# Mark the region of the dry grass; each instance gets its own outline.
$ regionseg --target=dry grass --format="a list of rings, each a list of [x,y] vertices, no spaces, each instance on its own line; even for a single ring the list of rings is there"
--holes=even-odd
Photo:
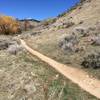
[[[37,59],[31,56],[27,52],[21,53],[20,53],[16,56],[10,55],[4,51],[0,51],[0,57],[2,57],[0,60],[0,86],[1,84],[0,91],[0,99],[3,100],[7,99],[8,100],[15,100],[24,99],[22,98],[35,100],[39,99],[40,100],[70,100],[68,99],[75,100],[97,100],[96,98],[92,96],[85,92],[76,85],[71,82],[72,81],[67,80],[56,72],[55,70],[50,68],[47,64],[45,64]]]

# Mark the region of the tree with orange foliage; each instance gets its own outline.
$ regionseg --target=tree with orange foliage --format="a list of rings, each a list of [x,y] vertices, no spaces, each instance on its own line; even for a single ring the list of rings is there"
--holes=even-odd
[[[6,35],[19,33],[20,27],[20,26],[18,22],[19,21],[17,21],[13,18],[9,16],[0,16],[0,34],[6,34]]]

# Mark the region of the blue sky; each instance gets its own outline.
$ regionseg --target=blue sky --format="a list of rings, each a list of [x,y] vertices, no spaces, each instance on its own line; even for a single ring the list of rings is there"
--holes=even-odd
[[[19,19],[26,18],[32,18],[36,19],[41,20],[52,17],[54,17],[63,12],[72,6],[76,3],[80,1],[78,0],[0,0],[0,14],[3,14],[13,16],[17,18],[21,18]]]

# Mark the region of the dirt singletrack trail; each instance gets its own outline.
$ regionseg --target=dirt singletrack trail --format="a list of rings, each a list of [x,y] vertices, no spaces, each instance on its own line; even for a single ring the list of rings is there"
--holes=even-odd
[[[65,65],[58,62],[38,52],[32,49],[26,44],[24,40],[20,39],[22,46],[29,52],[33,55],[37,57],[41,60],[48,64],[52,67],[57,71],[63,75],[67,78],[71,80],[73,82],[79,86],[84,90],[93,95],[99,99],[100,99],[100,80],[92,78],[90,78],[88,74],[84,71],[80,69]]]

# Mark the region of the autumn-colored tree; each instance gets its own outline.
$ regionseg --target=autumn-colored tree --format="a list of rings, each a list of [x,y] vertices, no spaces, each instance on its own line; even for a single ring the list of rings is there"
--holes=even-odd
[[[0,16],[0,34],[6,34],[6,35],[19,33],[20,27],[20,26],[18,22],[19,21],[17,21],[13,18],[9,16]]]

